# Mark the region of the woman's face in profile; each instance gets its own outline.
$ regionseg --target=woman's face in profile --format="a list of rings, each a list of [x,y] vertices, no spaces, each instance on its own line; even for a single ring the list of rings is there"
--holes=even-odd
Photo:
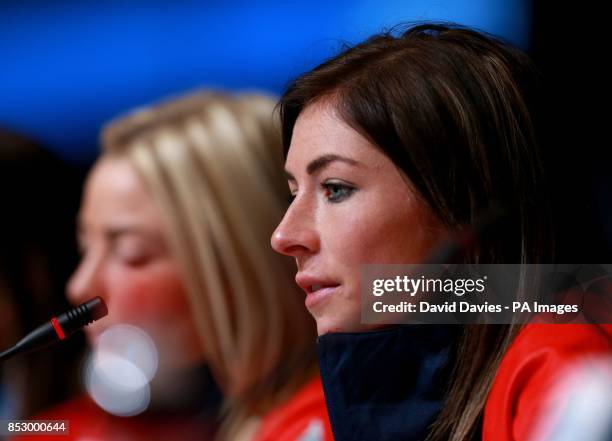
[[[172,366],[180,367],[198,362],[202,357],[202,351],[190,311],[186,292],[178,266],[168,249],[166,230],[160,210],[146,190],[138,175],[127,160],[120,158],[104,157],[96,163],[87,180],[78,221],[79,225],[78,237],[82,252],[82,261],[68,283],[68,296],[72,303],[78,304],[95,296],[101,296],[106,302],[109,309],[108,316],[86,328],[88,338],[93,344],[102,331],[115,324],[130,324],[140,327],[153,338],[160,352],[160,359]]]
[[[296,281],[306,293],[305,304],[316,320],[319,336],[328,332],[350,332],[366,330],[369,326],[360,324],[360,264],[413,263],[420,261],[431,248],[441,231],[435,219],[415,195],[405,177],[389,158],[339,117],[331,103],[323,101],[314,103],[303,110],[296,122],[285,165],[289,186],[294,199],[272,237],[272,245],[276,251],[295,257],[297,265]]]

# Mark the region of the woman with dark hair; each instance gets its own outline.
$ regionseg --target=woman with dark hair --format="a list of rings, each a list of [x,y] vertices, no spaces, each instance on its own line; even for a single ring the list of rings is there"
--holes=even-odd
[[[78,206],[80,174],[28,137],[0,127],[0,203],[2,208],[0,218],[0,351],[12,346],[25,334],[67,307],[64,294],[64,286],[78,257],[73,231],[75,214]],[[68,396],[78,388],[77,369],[78,356],[83,347],[83,339],[76,338],[61,347],[24,355],[0,364],[0,419],[26,418]]]
[[[293,201],[271,240],[276,251],[295,257],[298,270],[295,281],[306,291],[306,306],[317,321],[320,365],[335,440],[466,440],[483,435],[487,440],[526,439],[541,402],[521,400],[544,394],[550,374],[577,355],[593,352],[610,352],[610,325],[527,325],[521,330],[519,325],[399,326],[380,329],[360,323],[360,264],[423,263],[441,239],[478,224],[482,214],[503,208],[503,221],[471,248],[463,250],[459,263],[552,263],[558,258],[555,212],[551,206],[547,170],[548,156],[540,129],[541,103],[539,77],[529,59],[520,51],[492,37],[458,26],[420,25],[396,37],[390,33],[374,36],[297,78],[289,87],[280,101],[287,175]],[[519,274],[523,299],[534,298],[528,273]],[[536,383],[516,383],[518,378],[539,378]],[[535,352],[546,356],[533,362]]]

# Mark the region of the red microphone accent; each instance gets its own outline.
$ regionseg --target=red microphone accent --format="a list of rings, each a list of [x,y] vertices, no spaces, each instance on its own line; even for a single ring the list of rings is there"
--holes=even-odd
[[[58,321],[54,316],[51,320],[51,323],[56,333],[60,340],[64,340],[66,338],[65,334]]]

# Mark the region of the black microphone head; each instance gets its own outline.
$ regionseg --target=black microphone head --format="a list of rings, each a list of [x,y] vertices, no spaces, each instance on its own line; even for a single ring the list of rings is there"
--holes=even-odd
[[[0,361],[6,360],[16,354],[38,349],[64,339],[85,326],[107,315],[108,311],[107,307],[102,298],[96,297],[54,318],[35,329],[27,335],[13,347],[6,351],[0,353]]]
[[[108,314],[108,309],[105,303],[101,297],[96,297],[83,304],[89,311],[91,320],[94,321],[98,320]]]

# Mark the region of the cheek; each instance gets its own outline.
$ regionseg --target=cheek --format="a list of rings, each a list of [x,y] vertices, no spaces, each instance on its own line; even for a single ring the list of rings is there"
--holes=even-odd
[[[178,271],[170,261],[162,261],[142,267],[133,268],[118,264],[114,267],[110,266],[106,280],[106,294],[109,311],[109,318],[108,322],[99,321],[100,327],[91,329],[89,337],[95,341],[96,335],[114,324],[129,324],[139,327],[149,335],[155,343],[163,369],[183,367],[199,362],[203,358],[202,345],[196,330],[185,287]]]
[[[146,325],[157,323],[166,323],[179,320],[184,320],[189,311],[186,293],[183,283],[177,271],[170,262],[160,262],[142,267],[135,268],[119,265],[111,269],[108,274],[107,287],[107,293],[109,310],[114,316],[111,320],[118,322]]]
[[[347,209],[337,217],[326,219],[323,227],[322,242],[337,264],[359,272],[359,265],[371,263],[385,264],[392,263],[414,263],[422,261],[435,243],[437,227],[434,218],[414,200],[403,198],[393,201],[383,198],[386,204],[367,203],[368,201],[351,210]]]

